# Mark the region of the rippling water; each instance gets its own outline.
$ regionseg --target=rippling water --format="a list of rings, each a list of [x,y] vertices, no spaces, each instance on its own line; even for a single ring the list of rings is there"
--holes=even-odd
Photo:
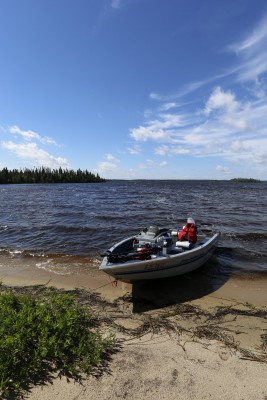
[[[117,241],[131,234],[138,233],[140,229],[150,224],[179,229],[188,216],[194,217],[197,223],[205,222],[213,224],[222,233],[215,255],[209,262],[207,268],[209,272],[227,275],[260,274],[267,274],[267,249],[266,245],[267,233],[266,227],[267,217],[267,182],[245,184],[222,181],[114,181],[101,184],[20,185],[0,185],[0,266],[9,263],[31,260],[37,268],[49,269],[62,274],[89,268],[93,261],[98,262],[100,250],[105,250]]]

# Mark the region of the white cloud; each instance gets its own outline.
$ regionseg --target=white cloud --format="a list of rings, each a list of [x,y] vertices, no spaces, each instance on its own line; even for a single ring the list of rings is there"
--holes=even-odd
[[[165,105],[157,106],[152,117],[152,109],[149,115],[149,119],[142,125],[130,131],[130,136],[137,141],[146,141],[161,142],[160,146],[154,147],[154,154],[163,157],[177,157],[181,155],[199,158],[216,157],[236,165],[241,165],[245,163],[246,167],[256,171],[258,167],[267,165],[267,126],[266,122],[267,108],[267,102],[264,96],[258,99],[250,98],[250,102],[247,101],[248,95],[245,101],[240,100],[234,91],[226,90],[219,86],[212,90],[201,112],[191,107],[191,113],[187,115],[171,112],[171,107],[166,107],[166,112],[162,112]],[[218,170],[225,174],[232,172],[226,167],[219,166]],[[152,162],[141,163],[140,168],[152,167]]]
[[[115,157],[111,154],[106,154],[105,159],[110,162],[118,163],[121,161]]]
[[[239,131],[244,133],[249,131],[253,131],[252,125],[250,124],[249,119],[251,112],[251,103],[243,103],[236,100],[236,96],[232,93],[228,91],[227,92],[223,91],[220,87],[216,87],[206,103],[203,113],[209,117],[214,112],[213,119],[215,121],[217,121],[218,126],[228,126],[235,131]],[[227,132],[227,129],[224,131]]]
[[[165,161],[157,162],[153,160],[149,159],[148,159],[143,163],[139,164],[138,168],[141,169],[147,169],[158,170],[167,166],[169,164]]]
[[[217,171],[222,172],[226,174],[230,174],[231,172],[231,170],[227,167],[219,165],[217,165],[216,168]]]
[[[243,40],[238,43],[234,43],[226,48],[230,51],[236,53],[239,63],[237,73],[238,77],[237,78],[238,82],[254,81],[256,85],[260,80],[262,75],[267,72],[267,54],[266,50],[267,44],[267,17],[266,14],[263,18],[251,33]],[[262,86],[265,86],[263,81],[262,82]],[[264,89],[264,92],[266,90],[266,86]]]
[[[132,146],[134,147],[128,147],[127,150],[129,153],[130,154],[135,155],[140,154],[142,150],[141,150],[140,146],[136,145]]]
[[[160,162],[156,162],[156,161],[149,159],[146,160],[147,165],[154,168],[155,166],[155,168],[159,168],[167,166],[169,164],[165,161]]]
[[[239,140],[235,140],[231,142],[230,147],[234,152],[241,152],[245,151],[245,147],[243,142]]]
[[[160,163],[159,164],[160,167],[164,167],[168,165],[168,162],[167,161],[163,161]]]
[[[9,140],[1,142],[1,147],[10,151],[14,155],[24,160],[25,163],[29,162],[35,166],[43,166],[51,168],[57,168],[61,167],[65,168],[69,168],[69,164],[66,158],[60,157],[56,157],[52,155],[48,152],[40,148],[37,143],[41,143],[45,145],[57,145],[55,141],[48,137],[43,137],[39,134],[31,130],[23,130],[16,125],[12,125],[6,129],[2,128],[3,131],[12,135],[14,140],[8,141]]]
[[[178,90],[173,93],[169,94],[162,94],[155,92],[151,92],[148,97],[152,100],[161,101],[166,103],[167,104],[175,104],[174,101],[175,100],[179,99],[199,89],[203,86],[212,81],[216,80],[216,78],[212,78],[207,80],[199,82],[192,82],[188,84],[181,86]],[[164,107],[164,103],[163,105],[160,107]]]
[[[22,143],[18,144],[11,141],[6,142],[2,142],[2,147],[8,150],[14,154],[18,157],[24,159],[24,160],[33,162],[37,166],[44,166],[52,168],[57,168],[61,167],[65,168],[69,168],[68,161],[64,158],[59,157],[55,157],[45,151],[41,149],[34,143]]]
[[[221,110],[229,112],[234,112],[240,107],[239,103],[235,100],[235,95],[230,92],[224,92],[220,87],[216,87],[207,102],[204,111],[205,114],[208,115],[213,111],[216,110]]]
[[[190,154],[190,150],[179,146],[178,147],[172,146],[163,145],[161,146],[160,146],[155,149],[155,153],[156,155],[165,156],[182,155],[186,155]]]
[[[173,93],[165,95],[160,94],[156,91],[150,92],[150,99],[158,101],[155,108],[146,110],[144,117],[144,123],[129,132],[131,137],[138,142],[160,142],[159,146],[153,149],[155,155],[165,157],[175,157],[183,154],[195,157],[216,157],[236,165],[246,165],[247,169],[258,171],[261,164],[261,173],[267,172],[263,165],[267,165],[267,101],[266,97],[267,87],[266,82],[267,64],[267,17],[266,15],[253,32],[238,43],[229,47],[230,51],[236,53],[236,64],[224,71],[208,78],[185,84]],[[209,86],[216,81],[218,86],[211,90],[207,100],[200,111],[198,102],[203,98],[204,88]],[[194,110],[194,99],[180,103],[175,100],[188,95],[202,88],[201,96],[195,96],[196,106]],[[230,169],[219,164],[216,170],[226,174],[231,173]],[[147,168],[153,164],[146,162],[141,165],[142,168]],[[222,86],[227,85],[227,90]],[[176,112],[179,107],[179,114]],[[233,84],[232,89],[228,89]],[[182,110],[186,109],[186,113]]]
[[[236,54],[237,60],[236,64],[226,70],[205,79],[186,83],[173,93],[164,95],[153,91],[150,93],[149,97],[153,100],[168,102],[187,96],[198,90],[215,82],[218,82],[231,76],[239,83],[245,84],[249,82],[254,82],[255,87],[251,89],[256,97],[262,97],[266,94],[267,88],[265,81],[262,77],[267,71],[267,54],[266,50],[267,46],[267,16],[266,14],[252,32],[250,33],[241,41],[227,46],[226,50]]]
[[[153,100],[155,100],[167,102],[169,102],[165,104],[175,104],[174,100],[180,99],[189,95],[201,88],[219,80],[233,73],[233,70],[231,70],[199,81],[195,81],[187,83],[183,85],[177,90],[173,93],[171,94],[167,94],[163,95],[155,92],[150,92],[149,97]],[[236,70],[238,68],[235,68],[235,72]]]
[[[182,126],[183,124],[181,116],[177,114],[169,114],[171,113],[165,114],[161,113],[157,116],[160,118],[148,122],[149,127],[154,130],[163,129],[171,129],[173,128]]]
[[[169,151],[170,151],[169,146],[165,145],[164,145],[157,147],[155,150],[155,154],[157,155],[164,156],[168,155]]]
[[[170,103],[166,103],[161,106],[160,105],[160,110],[163,111],[167,111],[171,109],[176,107],[178,105],[174,102],[168,102]]]
[[[266,92],[264,86],[258,79],[257,81],[255,81],[253,86],[249,87],[248,90],[254,97],[260,99],[264,99]]]
[[[97,165],[97,169],[96,169],[99,174],[109,174],[116,173],[120,171],[119,166],[120,160],[111,154],[106,154],[104,157],[104,161],[99,162]]]
[[[156,100],[162,100],[162,95],[161,97],[158,93],[152,92],[151,92],[149,96],[151,99]]]
[[[239,119],[238,114],[235,118],[235,116],[227,116],[227,115],[222,117],[221,121],[226,124],[229,125],[238,130],[242,130],[244,131],[249,129],[249,127],[245,118],[246,117],[241,118],[241,116]]]
[[[244,40],[240,42],[229,46],[229,50],[233,51],[237,53],[238,53],[250,50],[256,47],[261,46],[262,42],[265,42],[267,37],[267,16],[264,16],[264,17],[256,27],[251,34],[247,36]]]
[[[48,137],[43,137],[39,135],[39,134],[35,132],[30,130],[26,131],[21,130],[18,126],[15,125],[10,127],[9,126],[8,130],[10,133],[16,135],[16,134],[21,136],[24,140],[29,141],[35,140],[39,141],[44,144],[51,144],[56,145],[56,142],[52,139]]]
[[[132,168],[126,168],[122,167],[118,164],[109,162],[108,161],[98,162],[96,169],[95,167],[94,172],[99,174],[104,177],[108,178],[123,179],[133,179],[140,178],[140,175],[138,175],[138,171],[140,167],[141,166]]]
[[[101,174],[109,173],[113,173],[117,171],[118,169],[118,164],[106,161],[102,161],[104,162],[99,162],[97,167],[97,171]]]
[[[139,141],[156,140],[166,140],[168,133],[163,129],[159,129],[155,130],[150,128],[150,127],[139,126],[138,128],[135,128],[130,131],[130,135],[134,140]]]
[[[150,140],[159,141],[170,141],[173,133],[173,129],[179,127],[183,126],[184,122],[182,117],[179,114],[163,113],[162,112],[158,114],[156,119],[148,121],[144,124],[147,126],[140,126],[131,130],[130,131],[130,135],[134,140],[139,141],[146,141]]]
[[[189,149],[187,149],[179,147],[173,147],[171,150],[172,153],[176,155],[184,155],[189,154],[191,153]]]

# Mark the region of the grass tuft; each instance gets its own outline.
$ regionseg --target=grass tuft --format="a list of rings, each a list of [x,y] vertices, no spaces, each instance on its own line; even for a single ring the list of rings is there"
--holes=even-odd
[[[56,293],[51,290],[47,290],[36,296],[25,294],[18,294],[10,292],[0,292],[0,395],[5,396],[12,392],[19,392],[34,383],[46,382],[56,371],[61,375],[80,379],[82,375],[92,373],[97,366],[101,365],[107,353],[115,344],[115,338],[110,334],[104,339],[95,326],[95,320],[88,308],[77,304],[73,295],[66,293]]]

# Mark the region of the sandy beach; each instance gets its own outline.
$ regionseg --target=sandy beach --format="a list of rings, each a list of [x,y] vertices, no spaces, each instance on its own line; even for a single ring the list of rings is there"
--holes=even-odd
[[[245,278],[230,278],[223,282],[210,283],[203,279],[200,273],[192,274],[175,279],[147,284],[129,285],[118,282],[117,286],[107,275],[99,272],[97,264],[91,267],[90,272],[65,275],[61,275],[25,264],[24,268],[14,265],[10,266],[2,265],[0,269],[0,279],[3,285],[19,288],[30,288],[34,285],[44,285],[70,290],[78,288],[83,290],[83,296],[96,293],[98,300],[91,306],[97,315],[109,317],[116,326],[116,335],[120,343],[120,350],[113,355],[105,372],[98,377],[90,376],[81,383],[56,377],[52,382],[42,386],[33,387],[24,396],[30,400],[58,398],[63,400],[110,399],[219,399],[267,400],[267,350],[263,345],[262,336],[267,334],[267,280],[261,277]]]

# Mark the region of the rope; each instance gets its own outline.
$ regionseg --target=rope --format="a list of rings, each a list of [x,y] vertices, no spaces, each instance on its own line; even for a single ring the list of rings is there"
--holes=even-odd
[[[110,283],[113,287],[117,287],[118,281],[116,280],[112,281],[111,281],[105,284],[91,290],[97,290],[106,286],[110,285]]]

